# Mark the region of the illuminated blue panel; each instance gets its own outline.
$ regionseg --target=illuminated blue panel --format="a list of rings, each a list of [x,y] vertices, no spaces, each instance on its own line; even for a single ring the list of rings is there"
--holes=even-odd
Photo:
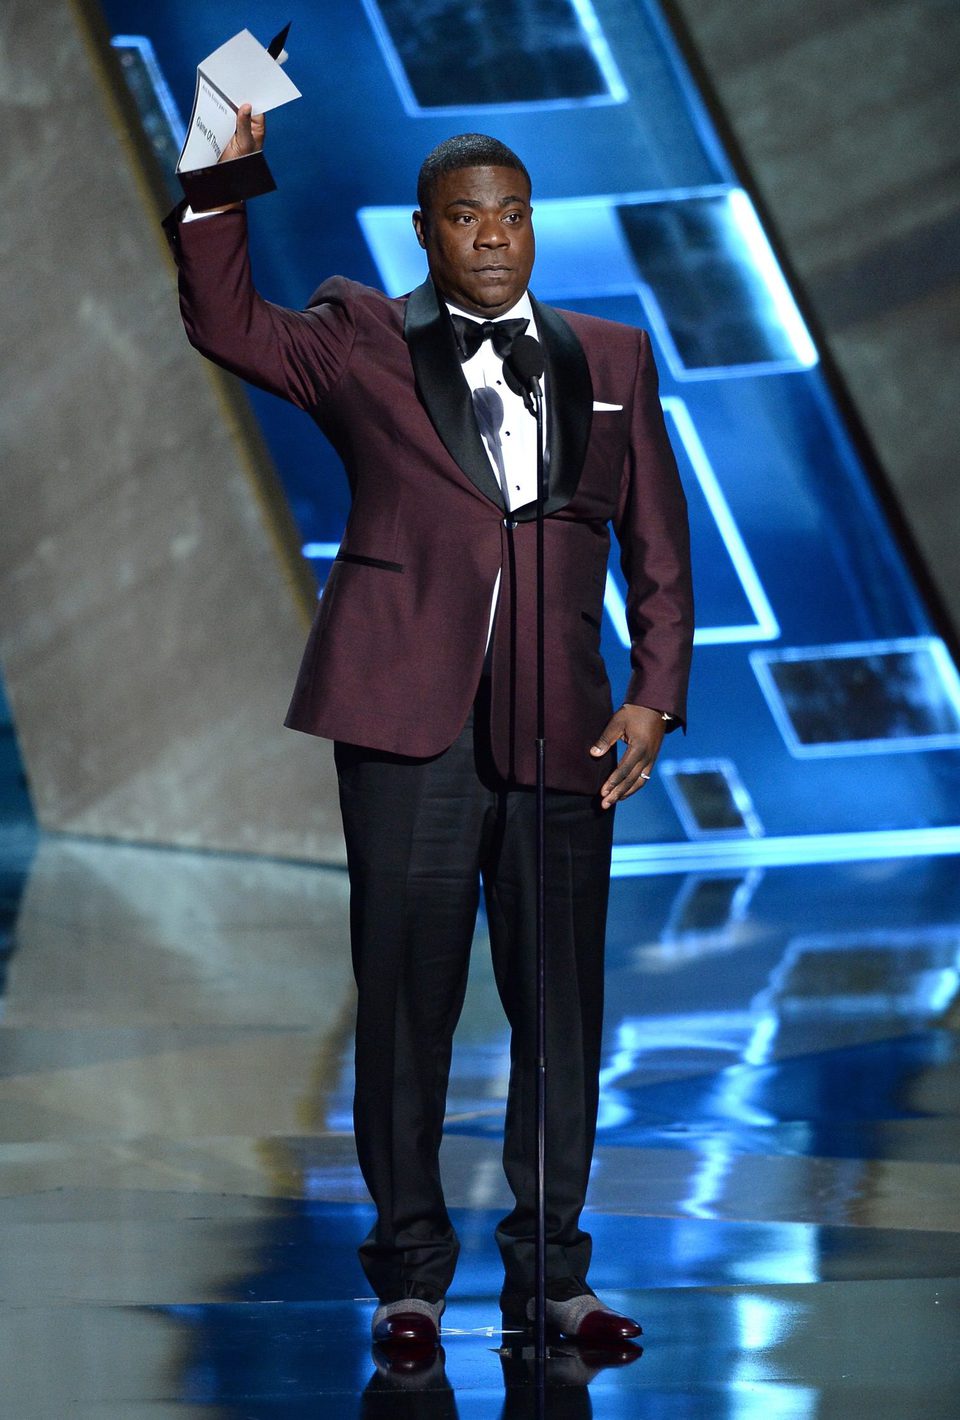
[[[591,197],[535,200],[538,251],[535,289],[543,299],[556,303],[593,297],[632,296],[637,300],[635,324],[648,326],[657,338],[675,379],[692,380],[779,373],[811,368],[818,362],[815,348],[747,194],[742,189],[716,186]],[[417,286],[427,274],[424,253],[411,239],[409,207],[363,207],[357,212],[359,223],[388,295],[401,295]],[[708,229],[699,249],[685,247],[681,237],[696,226]],[[666,236],[673,224],[679,230],[672,246]]]
[[[750,200],[741,188],[718,194],[696,194],[687,198],[617,204],[617,215],[624,230],[641,279],[644,302],[676,379],[780,372],[813,366],[817,360],[815,348]]]
[[[763,830],[749,794],[742,782],[733,763],[724,759],[689,759],[661,761],[661,778],[689,838],[695,839],[725,837],[761,837]]]
[[[939,1014],[949,1006],[960,987],[960,926],[806,935],[792,939],[764,994],[765,1001],[784,1018],[831,1015],[927,1018]]]
[[[438,0],[426,7],[422,0],[363,0],[364,7],[405,111],[411,116],[460,114],[478,109],[501,112],[552,109],[626,102],[627,91],[590,0],[474,0],[467,6],[460,0]]]
[[[688,500],[694,558],[694,586],[697,611],[696,645],[717,645],[777,639],[781,630],[684,400],[669,395],[661,400],[662,406],[676,437],[672,441],[683,474],[687,466],[695,476],[695,484],[688,476],[684,481]],[[623,647],[630,647],[624,596],[615,574],[608,575],[604,605]],[[712,615],[732,604],[728,572],[732,570],[737,588],[754,619],[732,624],[709,624]]]
[[[763,877],[763,870],[749,869],[728,873],[700,874],[692,873],[685,876],[670,910],[669,918],[657,944],[645,950],[644,962],[679,962],[689,955],[697,958],[708,945],[734,945],[733,932],[746,918],[751,901]]]
[[[677,872],[725,870],[734,867],[771,867],[943,856],[960,856],[960,826],[772,836],[758,839],[732,839],[683,843],[654,842],[614,845],[612,877],[646,876]]]
[[[172,179],[185,136],[185,125],[159,65],[151,41],[143,35],[121,34],[112,37],[111,44],[117,53],[122,73],[136,105],[145,132],[168,180],[171,192],[179,196],[179,187]]]
[[[960,747],[960,676],[943,642],[933,636],[793,649],[754,651],[749,659],[789,752],[798,757],[819,757]]]
[[[339,550],[340,542],[308,542],[302,546],[301,550],[303,557],[312,562],[329,562],[335,559]],[[318,599],[322,596],[325,583],[325,574],[317,573],[318,587]]]
[[[617,1088],[618,1082],[634,1079],[648,1059],[661,1055],[674,1059],[687,1052],[700,1058],[711,1071],[735,1064],[742,1059],[755,1033],[759,1013],[748,1008],[718,1011],[623,1017],[617,1026],[614,1046],[599,1076],[601,1103],[597,1130],[601,1132],[618,1129],[633,1117],[634,1109],[627,1090]],[[773,1122],[769,1115],[743,1104],[732,1116],[756,1125],[766,1125]]]
[[[682,452],[689,462],[755,619],[752,624],[717,626],[697,626],[695,644],[724,644],[753,640],[774,640],[780,635],[780,628],[703,445],[684,402],[677,397],[665,397],[661,402],[669,423],[673,424]],[[708,549],[698,550],[698,556],[708,555]]]

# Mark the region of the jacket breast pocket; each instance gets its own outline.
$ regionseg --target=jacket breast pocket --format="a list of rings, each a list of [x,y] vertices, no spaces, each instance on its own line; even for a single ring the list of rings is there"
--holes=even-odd
[[[401,573],[404,569],[404,564],[359,554],[341,551],[337,552],[335,560],[342,563],[368,567],[388,572]]]

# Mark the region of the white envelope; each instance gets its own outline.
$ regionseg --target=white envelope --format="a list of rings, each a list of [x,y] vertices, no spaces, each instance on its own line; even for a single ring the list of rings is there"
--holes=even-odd
[[[241,103],[250,102],[256,115],[265,113],[301,96],[299,91],[276,61],[248,30],[244,29],[198,64],[194,102],[183,147],[177,165],[177,171],[190,171],[216,163],[236,126],[236,113]]]

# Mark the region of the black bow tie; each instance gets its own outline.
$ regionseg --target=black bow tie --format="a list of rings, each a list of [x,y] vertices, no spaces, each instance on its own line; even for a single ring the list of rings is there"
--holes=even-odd
[[[497,354],[504,360],[509,356],[516,338],[525,332],[529,323],[529,319],[517,319],[477,322],[455,313],[450,313],[462,361],[468,360],[477,354],[485,340],[490,339]]]

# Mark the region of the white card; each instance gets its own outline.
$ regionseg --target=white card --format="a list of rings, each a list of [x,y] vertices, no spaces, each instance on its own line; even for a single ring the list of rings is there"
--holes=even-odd
[[[248,30],[244,29],[198,64],[194,102],[183,147],[178,160],[177,171],[190,171],[216,163],[236,127],[236,114],[240,104],[250,102],[255,114],[262,114],[302,96],[280,66]]]

